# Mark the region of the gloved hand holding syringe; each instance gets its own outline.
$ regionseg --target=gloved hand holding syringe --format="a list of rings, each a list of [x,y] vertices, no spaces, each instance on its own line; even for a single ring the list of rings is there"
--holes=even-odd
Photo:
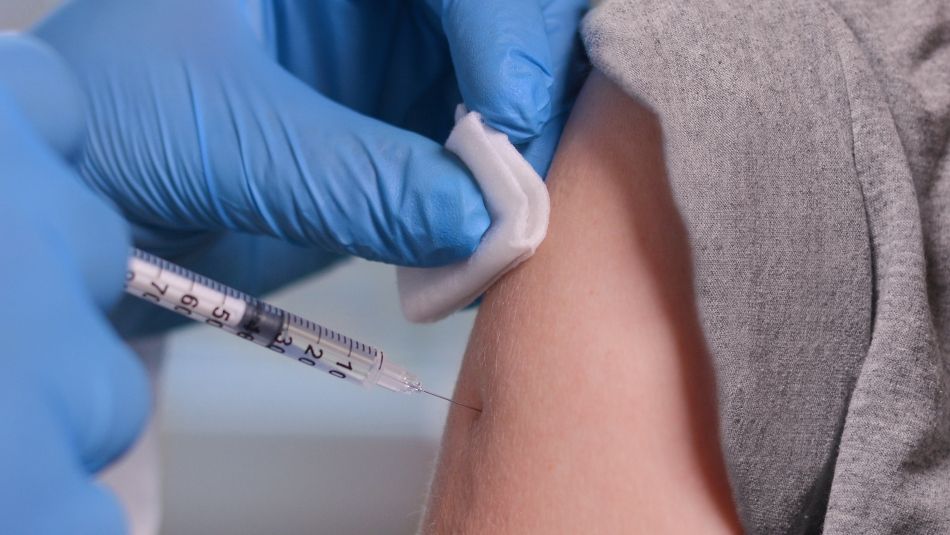
[[[366,387],[376,385],[395,392],[428,394],[476,411],[480,410],[426,390],[415,375],[386,359],[383,351],[310,321],[138,249],[133,249],[129,260],[125,288],[126,292],[192,319],[221,329],[309,366],[328,372],[332,376]]]

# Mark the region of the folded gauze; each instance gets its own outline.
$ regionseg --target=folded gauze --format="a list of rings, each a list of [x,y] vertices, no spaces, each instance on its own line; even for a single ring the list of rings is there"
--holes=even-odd
[[[480,188],[491,218],[491,224],[473,255],[465,261],[435,268],[397,267],[397,283],[404,315],[412,322],[434,322],[470,304],[501,276],[534,254],[546,234],[550,209],[548,192],[541,178],[508,140],[507,136],[485,124],[478,112],[467,112],[461,105],[456,112],[456,124],[444,146],[463,161],[473,174]]]

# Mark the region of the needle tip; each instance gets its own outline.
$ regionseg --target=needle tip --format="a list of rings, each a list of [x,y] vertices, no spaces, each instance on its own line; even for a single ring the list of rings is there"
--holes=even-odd
[[[462,403],[454,400],[448,397],[443,396],[429,391],[424,389],[420,390],[425,393],[444,400],[456,405],[462,407],[481,413],[482,410]]]

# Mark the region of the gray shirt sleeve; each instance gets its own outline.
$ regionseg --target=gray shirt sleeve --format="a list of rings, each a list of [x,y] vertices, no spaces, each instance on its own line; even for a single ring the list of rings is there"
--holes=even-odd
[[[950,533],[950,398],[947,344],[950,338],[950,170],[946,157],[950,120],[950,45],[945,36],[949,13],[937,0],[896,1],[664,0],[606,0],[587,16],[582,33],[592,63],[629,94],[653,107],[663,122],[670,179],[691,235],[696,263],[698,303],[718,374],[723,443],[737,504],[747,529],[753,533]]]

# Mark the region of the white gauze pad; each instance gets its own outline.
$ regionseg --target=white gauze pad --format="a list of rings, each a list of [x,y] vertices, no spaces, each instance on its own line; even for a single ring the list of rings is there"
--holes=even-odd
[[[550,209],[548,192],[541,178],[508,140],[507,136],[484,124],[480,114],[466,111],[461,105],[456,112],[456,124],[444,146],[457,155],[471,171],[479,185],[491,218],[491,224],[474,254],[466,261],[434,268],[397,267],[397,282],[403,313],[411,322],[437,321],[470,304],[501,276],[534,254],[546,234]]]

